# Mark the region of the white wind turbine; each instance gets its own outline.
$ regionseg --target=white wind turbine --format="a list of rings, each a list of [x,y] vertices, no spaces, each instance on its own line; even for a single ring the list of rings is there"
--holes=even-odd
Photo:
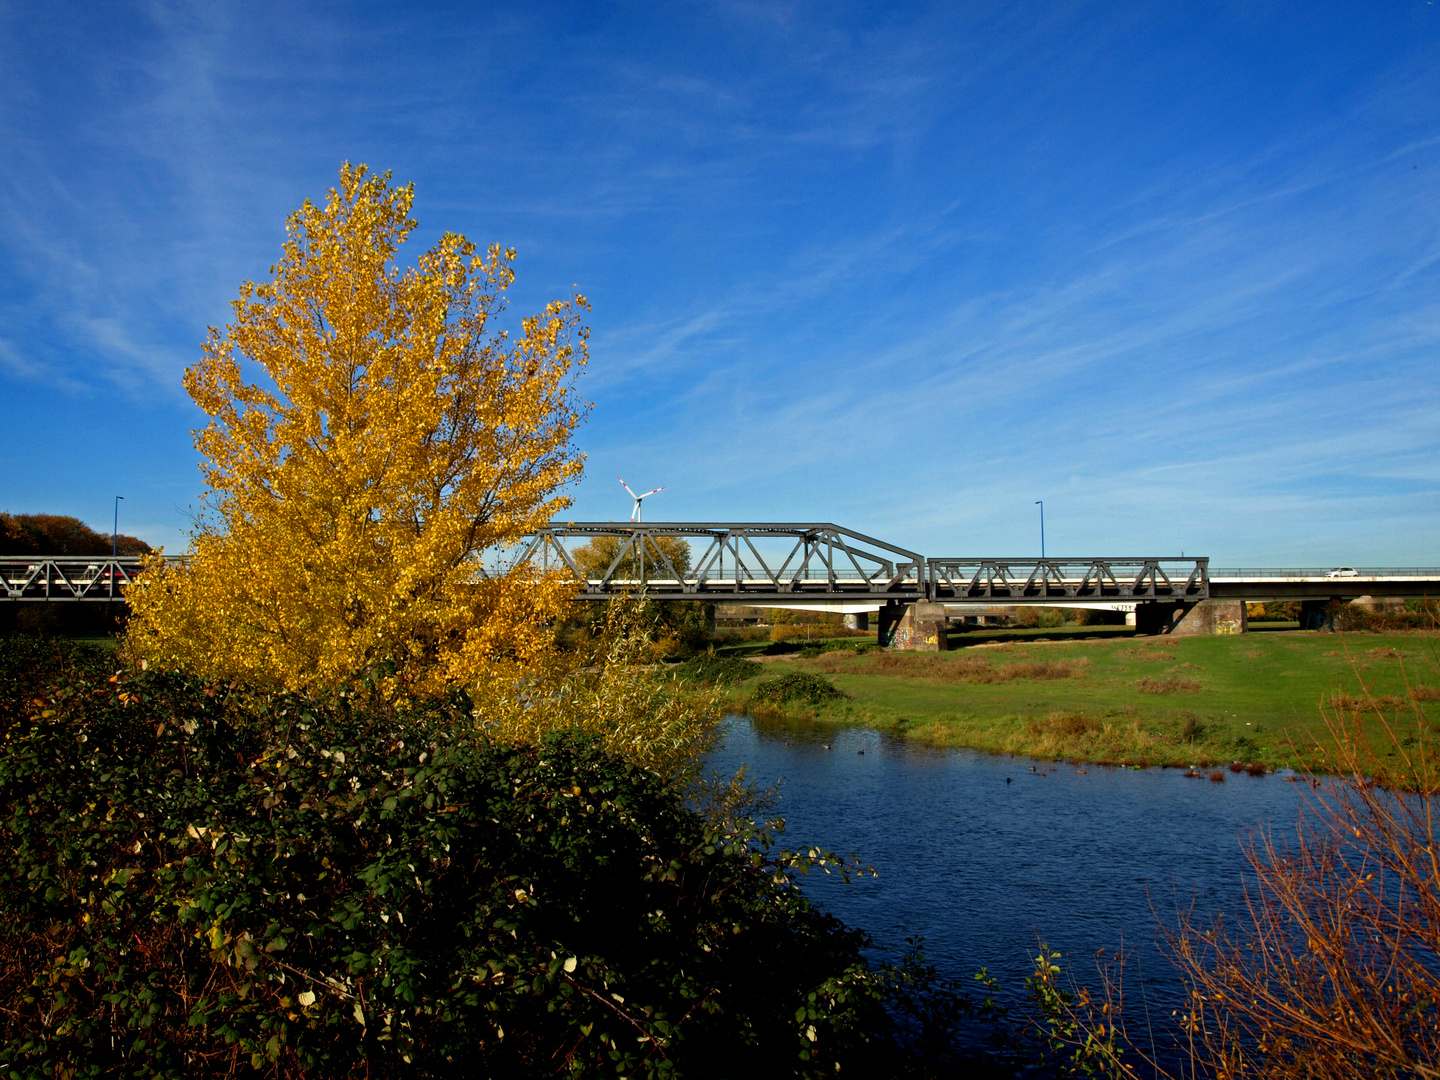
[[[634,504],[631,516],[629,520],[632,522],[637,522],[641,521],[642,503],[643,499],[664,490],[664,487],[658,488],[641,495],[636,495],[628,486],[623,479],[617,476],[618,480],[634,500]]]

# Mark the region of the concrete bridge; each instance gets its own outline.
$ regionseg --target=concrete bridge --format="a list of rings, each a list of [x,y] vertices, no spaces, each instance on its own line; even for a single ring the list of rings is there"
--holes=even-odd
[[[1098,608],[1131,612],[1141,633],[1243,633],[1246,602],[1301,600],[1303,624],[1317,622],[1332,601],[1364,597],[1440,597],[1440,568],[1362,568],[1214,569],[1204,557],[1117,556],[1060,558],[930,557],[831,523],[665,523],[553,522],[515,546],[477,563],[477,577],[528,562],[538,568],[568,572],[577,580],[576,600],[601,601],[642,591],[651,599],[710,602],[840,612],[862,622],[875,613],[882,642],[908,648],[942,648],[947,617],[988,607],[1045,606]],[[1,601],[116,602],[140,568],[140,558],[0,556]],[[607,560],[596,560],[597,540],[610,549]]]

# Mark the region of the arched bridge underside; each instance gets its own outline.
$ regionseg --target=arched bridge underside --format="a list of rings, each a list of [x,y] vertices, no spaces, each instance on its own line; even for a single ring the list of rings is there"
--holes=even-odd
[[[508,550],[491,553],[476,568],[477,576],[522,565],[569,573],[577,580],[576,600],[600,601],[641,592],[653,599],[805,608],[856,613],[880,610],[882,626],[923,604],[932,621],[955,607],[1024,605],[1114,607],[1150,614],[1139,622],[1166,628],[1196,606],[1215,601],[1238,603],[1243,630],[1243,602],[1299,600],[1314,604],[1361,597],[1440,597],[1440,568],[1361,568],[1339,577],[1329,568],[1212,569],[1207,558],[1128,556],[1062,558],[930,557],[831,523],[669,523],[553,522]],[[140,568],[139,558],[0,556],[0,601],[116,602]]]

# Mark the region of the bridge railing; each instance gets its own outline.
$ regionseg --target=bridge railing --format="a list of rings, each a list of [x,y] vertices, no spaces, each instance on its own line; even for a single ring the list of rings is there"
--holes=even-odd
[[[1203,600],[1209,597],[1209,574],[1207,558],[1161,557],[1062,558],[1044,559],[1024,558],[951,557],[926,560],[931,600],[1007,602],[1123,600]]]
[[[1316,580],[1343,580],[1356,578],[1389,579],[1400,579],[1411,578],[1433,580],[1440,580],[1440,568],[1428,567],[1352,567],[1354,574],[1340,574],[1336,567],[1298,567],[1282,568],[1269,567],[1265,568],[1215,568],[1210,571],[1211,579],[1287,579],[1311,581]]]

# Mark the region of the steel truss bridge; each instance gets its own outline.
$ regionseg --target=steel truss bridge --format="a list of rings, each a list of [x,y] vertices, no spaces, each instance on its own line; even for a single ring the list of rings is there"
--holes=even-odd
[[[0,556],[0,575],[5,591],[0,600],[25,601],[68,601],[123,602],[123,589],[141,572],[143,559],[139,556],[97,557],[93,556],[23,556]],[[166,561],[183,561],[183,556]]]
[[[643,591],[649,598],[858,612],[919,602],[996,606],[1100,606],[1166,602],[1190,605],[1208,599],[1259,601],[1297,599],[1328,600],[1372,596],[1440,597],[1440,568],[1359,568],[1354,576],[1333,577],[1329,568],[1213,570],[1207,558],[1167,557],[1000,558],[931,557],[831,523],[676,523],[555,522],[476,565],[477,576],[527,563],[539,569],[569,572],[577,581],[576,599],[598,601]],[[0,600],[117,602],[141,568],[141,558],[0,556]],[[604,566],[596,565],[596,550],[608,551]],[[688,547],[688,559],[677,559],[680,541]],[[589,545],[587,557],[576,550]]]
[[[920,554],[832,524],[752,523],[627,524],[583,522],[552,525],[535,533],[521,549],[516,562],[528,560],[544,569],[567,569],[583,586],[576,599],[601,600],[642,590],[651,598],[753,604],[853,602],[867,610],[890,601],[905,603],[928,599],[926,561]],[[615,548],[602,570],[590,556],[582,567],[575,548],[613,539]],[[675,565],[671,555],[683,541],[689,548],[689,567]]]

